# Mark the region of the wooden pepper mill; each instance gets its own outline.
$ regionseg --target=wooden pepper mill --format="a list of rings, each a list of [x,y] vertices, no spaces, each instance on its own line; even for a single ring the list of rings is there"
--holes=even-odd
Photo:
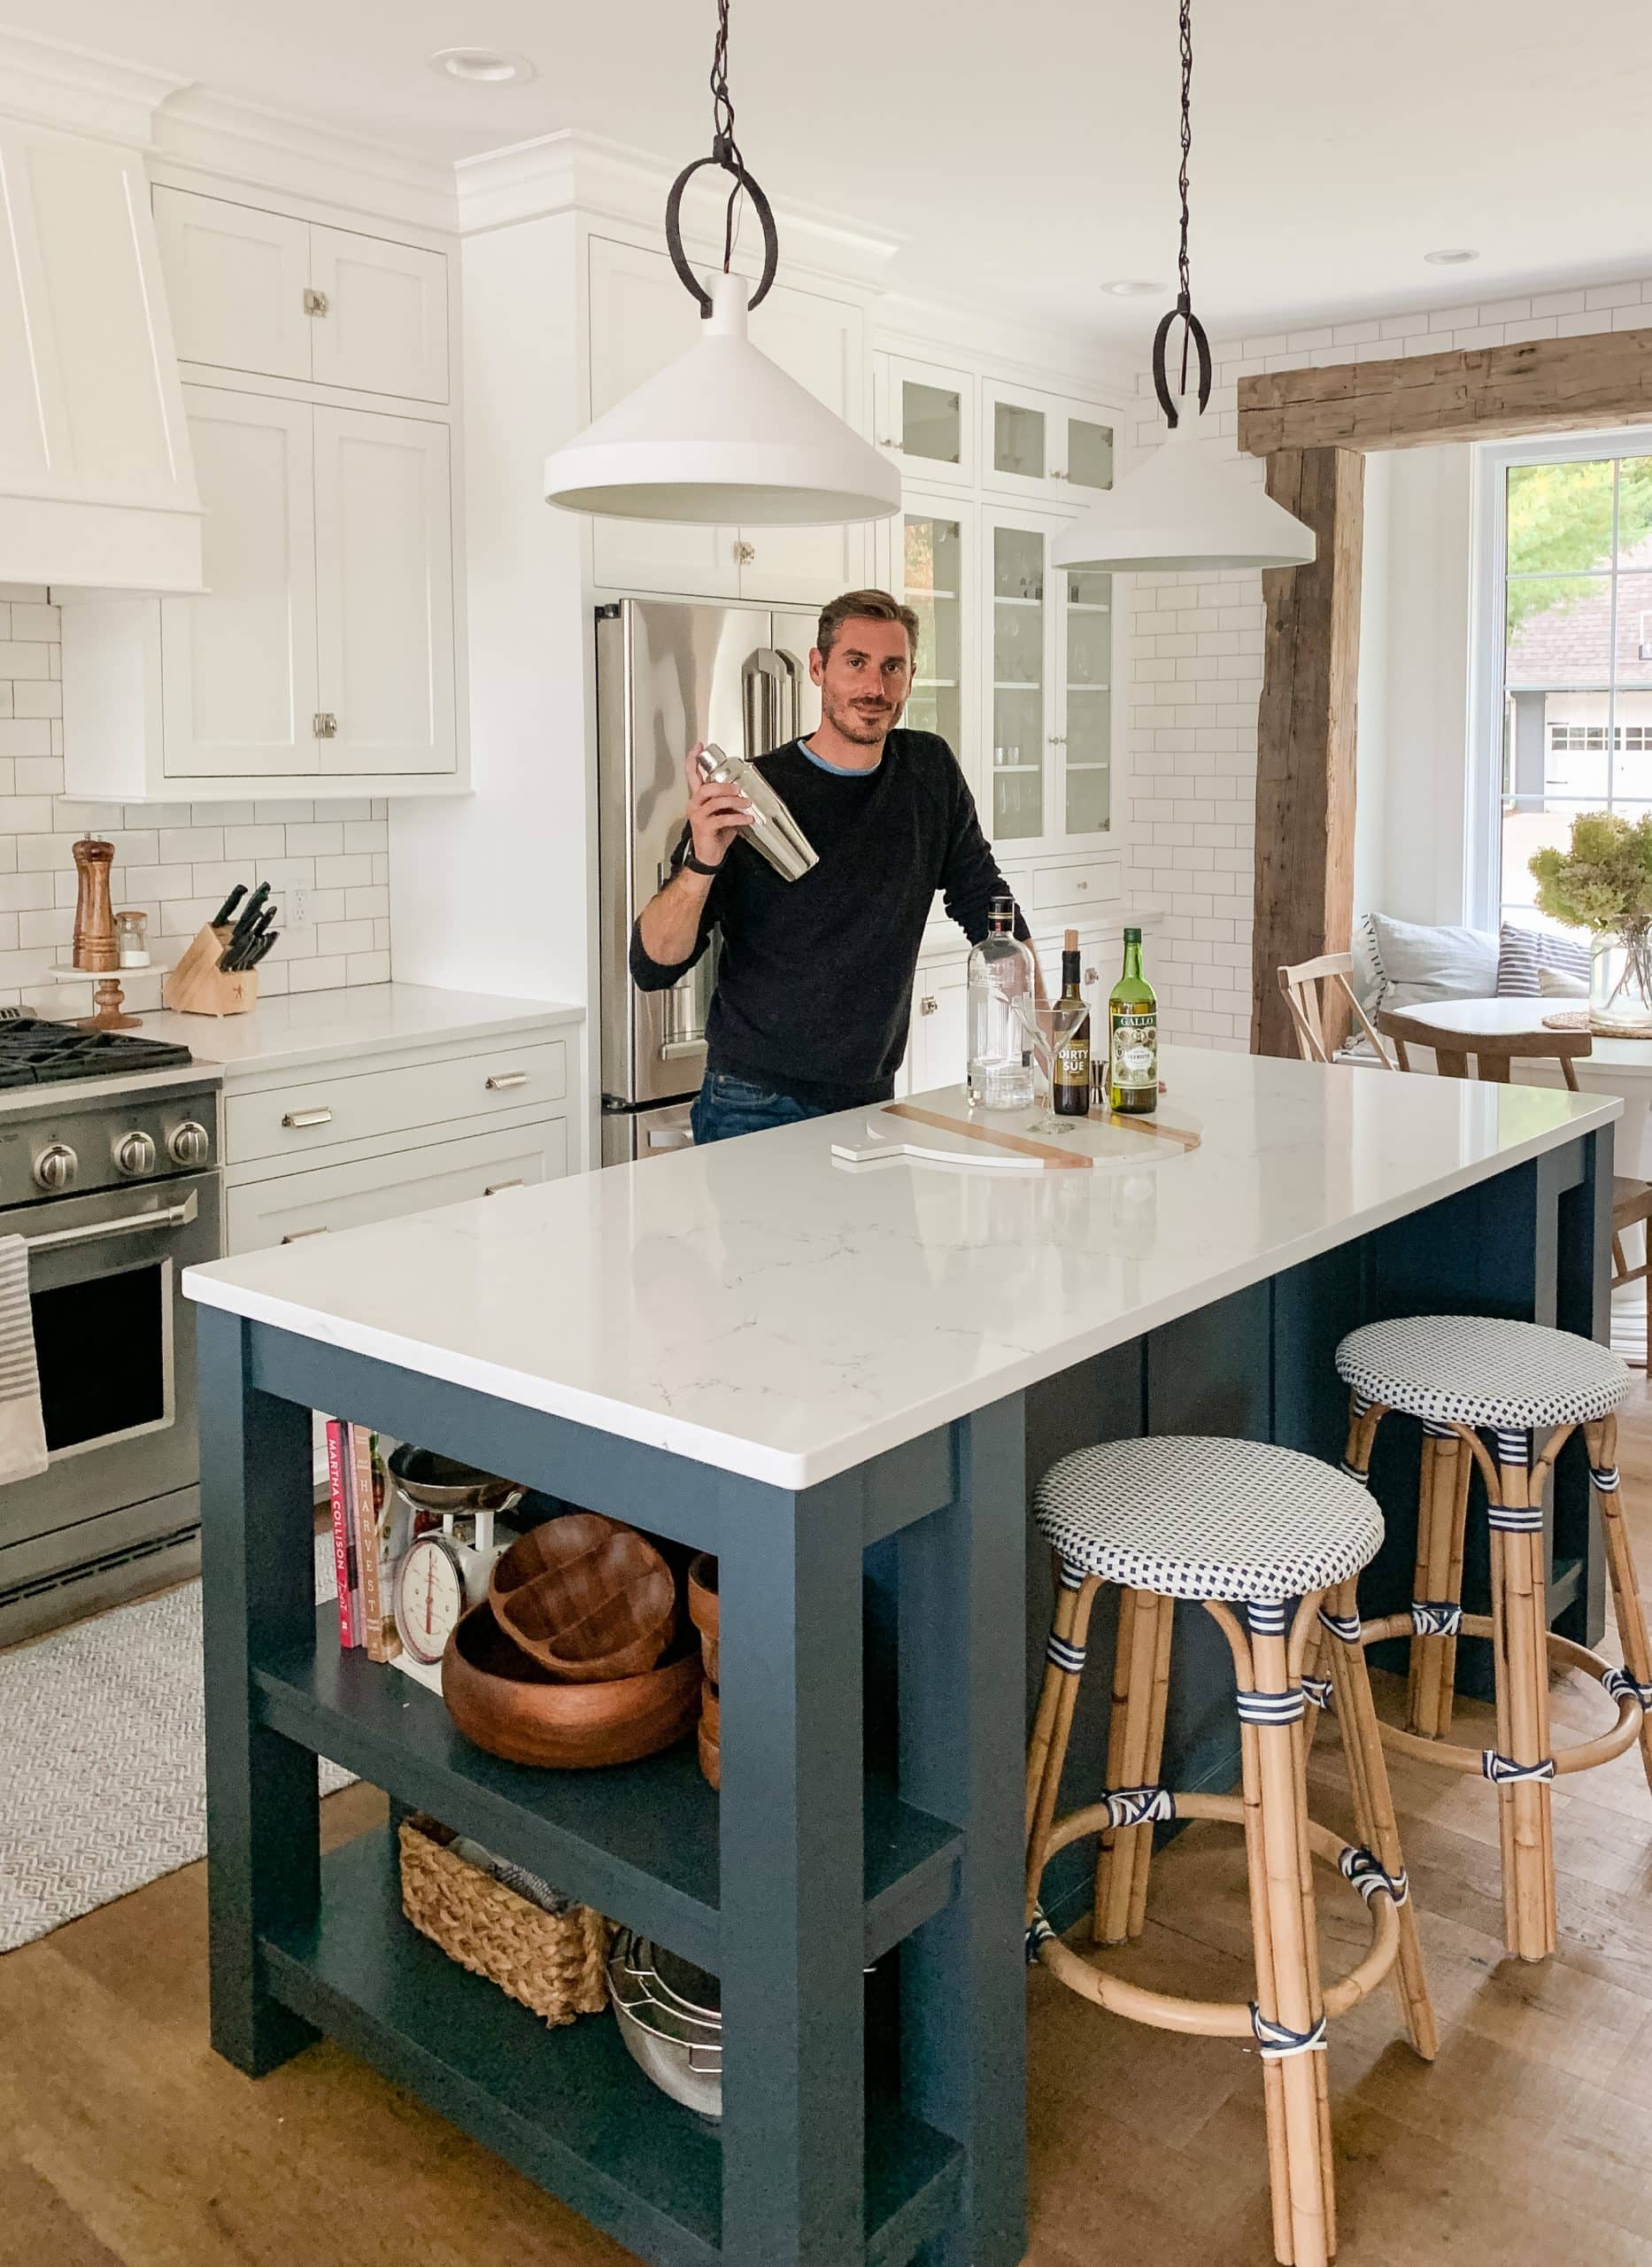
[[[75,968],[102,973],[118,969],[119,956],[112,901],[111,873],[115,848],[112,843],[96,838],[84,838],[73,844],[73,855],[78,871],[77,900],[73,938],[73,959]]]

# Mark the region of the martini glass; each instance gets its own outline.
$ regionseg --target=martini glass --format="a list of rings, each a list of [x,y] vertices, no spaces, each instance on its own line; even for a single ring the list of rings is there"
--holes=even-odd
[[[1089,1014],[1085,1003],[1038,1002],[1027,994],[1015,995],[1011,1003],[1028,1042],[1037,1084],[1041,1090],[1042,1104],[1028,1130],[1040,1135],[1067,1137],[1077,1121],[1057,1116],[1054,1108],[1054,1070],[1060,1050]]]

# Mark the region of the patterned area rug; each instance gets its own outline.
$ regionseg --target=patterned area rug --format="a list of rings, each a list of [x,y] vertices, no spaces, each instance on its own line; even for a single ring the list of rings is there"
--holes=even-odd
[[[198,1582],[110,1612],[0,1655],[0,1953],[14,1949],[205,1855],[206,1847],[200,1587]],[[349,1775],[326,1760],[319,1768],[324,1794],[349,1783]],[[318,1557],[318,1590],[333,1595],[329,1537]]]

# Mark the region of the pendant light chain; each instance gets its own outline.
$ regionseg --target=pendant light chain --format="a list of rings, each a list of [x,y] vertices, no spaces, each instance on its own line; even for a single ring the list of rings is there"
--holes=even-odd
[[[736,235],[737,208],[744,189],[745,162],[735,135],[735,114],[728,73],[730,0],[717,0],[717,26],[709,83],[713,99],[714,123],[713,156],[736,175],[725,213],[723,273],[730,273]]]
[[[1192,143],[1192,91],[1193,74],[1192,0],[1178,0],[1178,23],[1181,75],[1180,103],[1178,290],[1174,307],[1162,318],[1154,338],[1152,364],[1154,390],[1172,431],[1181,420],[1177,398],[1170,392],[1166,367],[1166,349],[1171,326],[1179,320],[1183,327],[1179,398],[1186,398],[1191,360],[1196,354],[1198,365],[1198,405],[1201,414],[1208,402],[1212,382],[1212,364],[1208,337],[1192,307],[1190,252],[1190,164]]]

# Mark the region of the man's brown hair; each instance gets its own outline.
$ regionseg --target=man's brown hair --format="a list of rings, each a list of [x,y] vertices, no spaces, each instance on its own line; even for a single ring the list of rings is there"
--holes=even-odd
[[[823,658],[829,655],[843,623],[858,618],[901,623],[907,631],[910,655],[915,660],[919,642],[920,624],[917,613],[888,592],[876,588],[847,592],[828,603],[822,610],[817,626],[816,646]]]

